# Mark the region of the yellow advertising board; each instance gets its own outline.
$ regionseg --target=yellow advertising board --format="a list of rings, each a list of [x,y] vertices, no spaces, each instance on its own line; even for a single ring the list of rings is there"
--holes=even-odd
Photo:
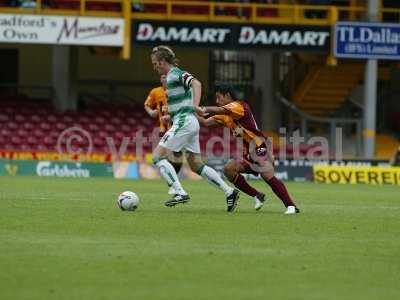
[[[400,185],[400,167],[382,167],[360,166],[337,166],[313,165],[314,182],[323,183],[359,184],[383,184]]]

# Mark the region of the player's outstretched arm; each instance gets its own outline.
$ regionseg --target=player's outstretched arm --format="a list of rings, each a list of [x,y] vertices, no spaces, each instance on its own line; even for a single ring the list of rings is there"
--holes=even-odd
[[[144,108],[148,114],[151,118],[156,118],[158,115],[158,111],[149,107],[149,106],[145,104],[144,107]]]
[[[193,79],[192,83],[193,95],[193,104],[195,107],[199,106],[201,98],[201,93],[202,89],[201,82],[196,79]]]
[[[205,127],[212,128],[222,127],[224,125],[218,122],[213,118],[205,118],[199,115],[197,115],[197,117],[199,121],[200,125]]]
[[[216,106],[206,106],[202,107],[203,114],[222,115],[227,114],[227,110],[225,108]]]

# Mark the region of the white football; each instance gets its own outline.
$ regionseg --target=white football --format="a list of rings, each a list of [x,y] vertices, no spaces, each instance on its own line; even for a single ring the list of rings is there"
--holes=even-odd
[[[125,191],[118,196],[117,204],[120,209],[124,211],[133,211],[137,209],[139,204],[139,197],[133,192],[129,191]]]

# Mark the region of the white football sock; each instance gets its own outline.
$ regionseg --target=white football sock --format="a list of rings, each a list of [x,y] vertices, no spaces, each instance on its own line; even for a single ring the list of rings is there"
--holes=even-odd
[[[183,195],[187,195],[186,191],[182,187],[175,170],[171,164],[165,159],[161,159],[163,160],[158,161],[155,165],[159,168],[160,174],[168,184],[168,185],[173,187],[178,194]]]
[[[216,171],[210,167],[209,167],[205,165],[201,171],[200,175],[204,178],[206,178],[210,183],[219,188],[223,190],[226,196],[230,195],[233,191],[234,189],[227,185]]]

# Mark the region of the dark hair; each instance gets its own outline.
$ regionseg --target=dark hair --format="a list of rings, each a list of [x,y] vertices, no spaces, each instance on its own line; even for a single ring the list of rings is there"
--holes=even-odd
[[[228,84],[220,84],[216,86],[215,91],[221,94],[225,95],[229,93],[232,99],[234,100],[238,100],[238,98],[237,93],[235,89],[232,85]]]
[[[152,49],[152,55],[155,55],[158,61],[159,60],[163,59],[167,62],[172,65],[177,66],[178,64],[178,60],[175,55],[175,54],[171,48],[167,46],[163,45],[159,45],[161,46],[157,46]]]

